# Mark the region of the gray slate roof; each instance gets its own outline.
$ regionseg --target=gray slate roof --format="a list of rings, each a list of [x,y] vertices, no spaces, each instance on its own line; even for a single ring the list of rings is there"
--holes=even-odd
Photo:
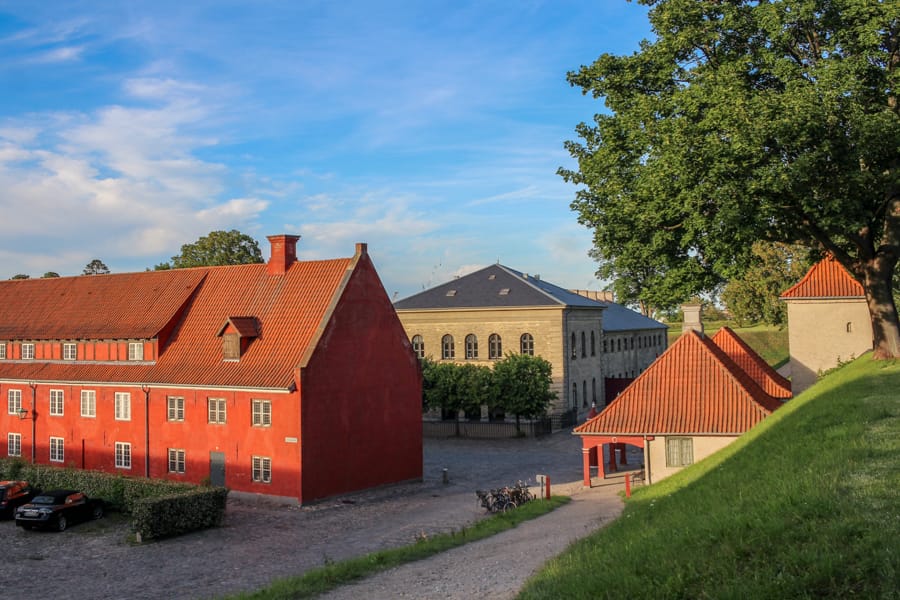
[[[393,303],[396,309],[443,309],[554,306],[604,309],[606,305],[579,295],[545,281],[501,265],[495,264]]]
[[[622,305],[612,302],[605,302],[607,308],[603,315],[602,327],[604,331],[614,332],[619,331],[650,330],[650,329],[667,330],[668,326],[660,322],[645,316],[638,312],[630,309]]]

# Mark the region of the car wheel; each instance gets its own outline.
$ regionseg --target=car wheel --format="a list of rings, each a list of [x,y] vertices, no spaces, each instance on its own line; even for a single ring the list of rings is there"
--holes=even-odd
[[[65,530],[67,526],[67,521],[65,516],[60,515],[57,520],[57,530],[61,532]]]
[[[95,520],[102,518],[104,515],[104,510],[102,506],[98,505],[93,508],[91,515],[92,519]]]

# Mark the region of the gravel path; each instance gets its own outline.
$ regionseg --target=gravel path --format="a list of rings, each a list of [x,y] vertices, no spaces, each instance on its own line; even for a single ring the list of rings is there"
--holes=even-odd
[[[229,498],[224,526],[162,541],[137,545],[128,543],[129,522],[120,516],[74,526],[62,534],[21,530],[11,521],[0,521],[0,535],[4,557],[0,577],[0,589],[15,589],[15,598],[73,596],[80,598],[146,600],[191,600],[211,598],[262,588],[278,578],[299,574],[324,564],[414,542],[417,536],[455,531],[485,516],[473,491],[512,484],[519,479],[533,481],[536,473],[550,474],[554,493],[581,491],[581,452],[579,440],[566,431],[539,439],[481,440],[425,440],[423,457],[424,481],[372,490],[302,507],[249,499],[235,495]],[[623,487],[621,478],[595,491],[599,497],[608,489],[611,497]],[[586,528],[583,516],[572,516],[573,526]],[[554,554],[535,541],[535,548],[547,556]],[[484,561],[472,559],[469,569],[477,569]],[[441,482],[446,467],[450,483]],[[548,515],[536,521],[559,518]],[[595,490],[584,496],[594,498]]]
[[[564,551],[572,542],[591,533],[620,514],[623,504],[617,494],[619,485],[594,488],[572,495],[572,502],[542,517],[522,524],[511,530],[434,556],[428,559],[400,566],[357,583],[345,586],[320,597],[329,600],[388,599],[406,598],[424,599],[456,599],[485,598],[500,600],[514,597],[528,578],[548,560]]]

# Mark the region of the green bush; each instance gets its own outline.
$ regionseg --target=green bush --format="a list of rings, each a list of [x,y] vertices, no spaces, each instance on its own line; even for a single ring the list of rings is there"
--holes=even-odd
[[[177,482],[131,477],[97,471],[29,464],[20,458],[0,459],[0,480],[25,480],[38,489],[48,490],[57,488],[78,490],[93,498],[102,498],[108,507],[132,515],[132,526],[145,539],[170,536],[201,528],[217,526],[222,522],[228,490],[221,488],[212,488]]]
[[[133,505],[133,526],[140,540],[156,539],[178,535],[199,529],[219,526],[223,520],[228,491],[224,488],[196,488],[196,489],[166,496],[140,498]]]

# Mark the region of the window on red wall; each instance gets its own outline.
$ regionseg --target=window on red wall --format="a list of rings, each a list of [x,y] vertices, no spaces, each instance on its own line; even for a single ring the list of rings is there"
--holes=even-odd
[[[271,401],[267,400],[260,400],[254,399],[252,402],[252,426],[265,427],[271,426],[272,421],[271,406]]]
[[[252,481],[263,483],[271,483],[271,458],[268,457],[252,456]]]

